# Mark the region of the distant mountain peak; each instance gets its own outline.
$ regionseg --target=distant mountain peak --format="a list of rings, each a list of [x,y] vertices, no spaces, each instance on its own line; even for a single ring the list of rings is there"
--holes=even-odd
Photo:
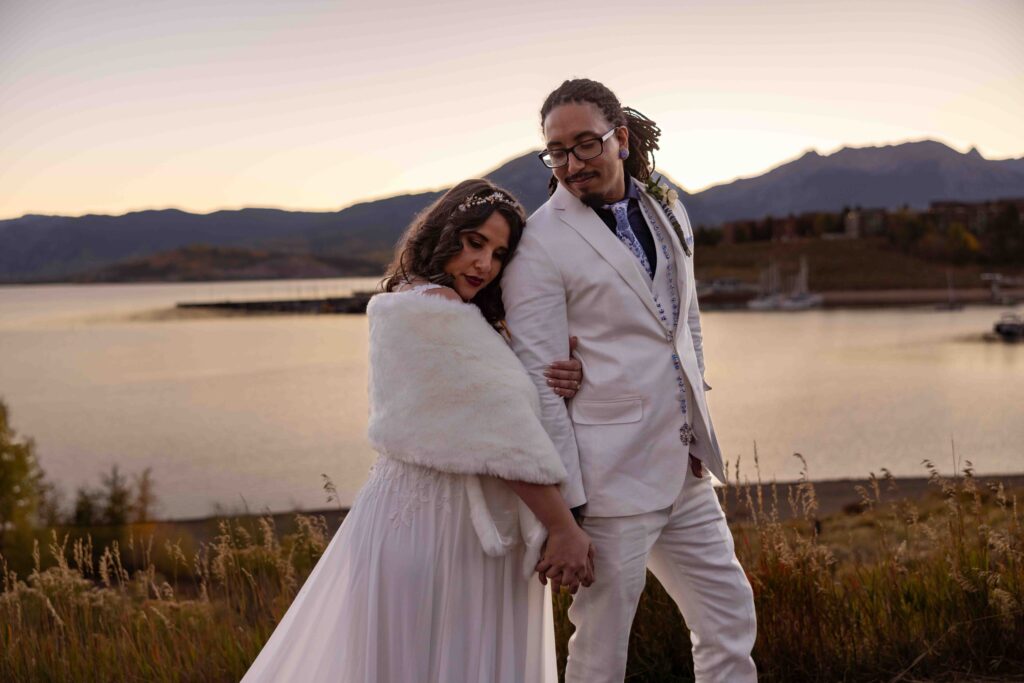
[[[845,146],[825,156],[808,152],[761,175],[713,187],[695,195],[691,214],[697,224],[712,226],[725,221],[812,211],[835,211],[845,205],[892,207],[907,205],[921,209],[938,200],[979,201],[1001,197],[1024,196],[1024,164],[1016,160],[986,160],[974,146],[965,154],[940,141],[924,139],[884,145]]]
[[[199,243],[219,247],[267,249],[283,253],[303,253],[321,257],[330,255],[381,263],[391,258],[394,242],[417,213],[441,192],[424,192],[362,202],[336,212],[306,212],[254,207],[195,214],[178,209],[137,211],[120,216],[91,215],[76,217],[29,215],[18,219],[0,220],[0,281],[53,279]],[[812,149],[760,175],[722,184],[689,196],[680,192],[692,225],[711,227],[729,221],[814,212],[837,212],[844,206],[899,207],[925,208],[935,200],[973,201],[1024,196],[1024,159],[985,159],[974,146],[964,154],[939,141],[927,139],[883,145],[845,146],[826,155]],[[485,176],[514,193],[530,211],[548,199],[547,185],[551,176],[530,151],[500,165]]]
[[[928,139],[911,141],[882,145],[844,146],[827,157],[848,156],[862,156],[871,155],[885,157],[897,155],[903,158],[913,157],[922,158],[960,157],[965,156],[947,144],[937,140]]]

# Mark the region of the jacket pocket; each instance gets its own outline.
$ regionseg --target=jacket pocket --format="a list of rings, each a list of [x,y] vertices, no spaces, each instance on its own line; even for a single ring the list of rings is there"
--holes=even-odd
[[[573,399],[572,404],[572,420],[575,424],[594,425],[631,423],[641,421],[643,414],[642,400],[638,397],[624,397],[615,399],[599,400],[589,400]]]

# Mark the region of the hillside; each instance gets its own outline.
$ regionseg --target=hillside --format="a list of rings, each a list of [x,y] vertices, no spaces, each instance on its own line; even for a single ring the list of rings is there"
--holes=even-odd
[[[838,211],[844,206],[895,208],[905,205],[918,209],[926,209],[930,202],[940,200],[976,201],[1024,196],[1024,159],[988,161],[974,149],[962,154],[939,142],[925,141],[878,147],[844,148],[826,157],[811,150],[796,160],[781,165],[759,176],[709,188],[694,196],[701,202],[694,215],[694,224],[712,226],[726,221],[816,211]]]
[[[309,254],[276,252],[229,247],[211,247],[204,245],[194,245],[116,264],[79,274],[71,279],[75,282],[171,282],[350,277],[359,276],[378,276],[383,270],[385,263],[337,256],[314,256]]]
[[[53,216],[27,216],[20,219],[0,221],[0,281],[60,279],[123,261],[136,259],[193,244],[204,244],[212,246],[276,247],[307,251],[302,235],[334,220],[335,213],[292,212],[270,209],[248,209],[199,214],[169,209],[135,212],[119,216],[89,215],[76,218]]]
[[[783,242],[775,241],[752,242],[730,245],[702,246],[695,252],[695,275],[702,283],[722,278],[734,278],[753,284],[759,283],[761,271],[773,261],[779,264],[786,283],[797,272],[801,257],[806,257],[809,265],[809,288],[816,292],[869,290],[946,289],[948,272],[955,288],[964,289],[987,287],[980,274],[988,269],[978,265],[952,266],[928,261],[905,254],[894,248],[883,239],[837,240],[806,239]],[[1019,276],[1024,274],[1007,268],[1003,274]]]
[[[395,241],[417,212],[439,196],[440,192],[425,192],[360,203],[335,212],[309,212],[254,208],[198,214],[173,209],[134,212],[120,216],[92,215],[73,217],[31,215],[0,221],[0,282],[49,281],[92,276],[108,266],[136,261],[197,244],[310,256],[316,259],[349,259],[355,262],[382,263],[390,259]],[[922,209],[934,200],[977,200],[1024,196],[1024,159],[987,160],[975,150],[962,154],[939,142],[928,140],[880,147],[844,148],[826,157],[813,151],[758,176],[716,186],[692,195],[680,192],[694,225],[710,227],[730,220],[815,211],[839,211],[844,206],[891,208],[907,205]],[[485,175],[518,195],[530,212],[546,200],[549,173],[531,152],[505,163]],[[124,277],[133,268],[112,271]]]

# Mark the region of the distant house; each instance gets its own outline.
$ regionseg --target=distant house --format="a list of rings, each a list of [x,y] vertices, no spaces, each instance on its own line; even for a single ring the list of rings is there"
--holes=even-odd
[[[873,208],[865,209],[858,207],[846,212],[843,220],[844,236],[849,239],[857,239],[882,235],[886,232],[888,213],[886,209],[880,208]]]
[[[754,220],[739,220],[726,222],[718,226],[722,234],[721,245],[753,241],[788,241],[818,235],[825,240],[851,240],[886,236],[908,216],[918,216],[941,231],[947,231],[954,225],[960,225],[978,237],[984,235],[987,227],[1010,207],[1014,207],[1020,216],[1024,216],[1024,197],[980,202],[934,201],[927,210],[920,213],[906,209],[890,213],[887,209],[854,207],[838,213],[812,212],[780,218],[769,216]]]
[[[1013,198],[979,202],[941,201],[932,201],[926,213],[933,219],[936,225],[944,230],[948,230],[953,224],[959,224],[968,229],[976,235],[983,235],[991,221],[1011,206],[1015,207],[1019,215],[1024,215],[1024,198]]]

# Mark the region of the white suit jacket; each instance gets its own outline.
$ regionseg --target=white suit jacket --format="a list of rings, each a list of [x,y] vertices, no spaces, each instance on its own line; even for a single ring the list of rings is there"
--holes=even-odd
[[[551,198],[530,217],[517,250],[502,277],[503,298],[513,348],[538,387],[542,404],[542,422],[563,459],[568,474],[561,491],[570,508],[585,504],[584,514],[595,516],[624,516],[654,511],[671,505],[680,492],[688,465],[688,453],[678,434],[684,419],[679,404],[677,374],[672,361],[673,344],[678,351],[688,391],[688,417],[697,439],[688,448],[715,476],[724,481],[721,453],[706,404],[700,319],[691,257],[685,255],[665,214],[634,179],[649,213],[656,216],[672,246],[681,311],[673,342],[668,341],[652,295],[652,288],[659,288],[667,315],[670,311],[665,260],[660,251],[653,285],[636,259],[591,209],[560,185]],[[575,398],[567,402],[549,390],[542,372],[551,359],[568,357],[568,335],[580,338],[576,354],[583,366],[583,383]],[[672,208],[692,249],[693,232],[684,208],[678,201]]]

